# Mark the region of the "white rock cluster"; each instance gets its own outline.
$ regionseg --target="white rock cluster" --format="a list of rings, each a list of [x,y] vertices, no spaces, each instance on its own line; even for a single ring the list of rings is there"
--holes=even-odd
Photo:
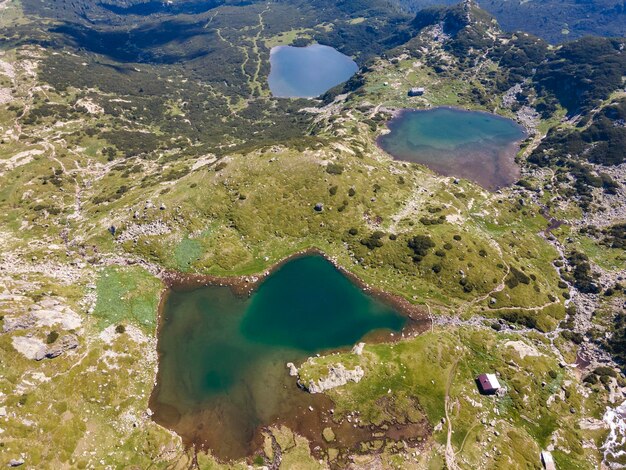
[[[340,363],[335,365],[329,366],[329,374],[324,378],[319,379],[316,383],[312,379],[308,385],[304,385],[304,388],[311,393],[320,393],[346,384],[351,381],[357,383],[361,380],[364,375],[364,371],[360,366],[356,366],[353,370],[346,369],[344,365]]]
[[[298,375],[298,370],[296,366],[291,362],[287,362],[286,366],[289,370],[289,375],[293,377]]]
[[[115,240],[120,243],[130,240],[136,241],[140,236],[154,236],[165,235],[171,233],[170,227],[161,220],[159,220],[146,224],[132,224],[125,228],[119,237]]]
[[[365,344],[364,342],[360,342],[353,347],[352,352],[352,353],[360,356],[361,355],[362,355]]]

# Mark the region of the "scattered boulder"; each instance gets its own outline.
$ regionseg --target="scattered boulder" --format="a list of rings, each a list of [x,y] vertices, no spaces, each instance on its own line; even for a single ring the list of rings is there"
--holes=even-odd
[[[21,459],[11,459],[9,462],[9,466],[12,467],[17,467],[22,465],[25,463],[23,459],[19,458]]]
[[[314,210],[317,212],[319,212],[323,211],[324,206],[323,203],[319,202],[314,206]]]
[[[322,434],[323,437],[326,442],[330,442],[334,441],[336,437],[334,432],[331,427],[327,427],[323,429]]]

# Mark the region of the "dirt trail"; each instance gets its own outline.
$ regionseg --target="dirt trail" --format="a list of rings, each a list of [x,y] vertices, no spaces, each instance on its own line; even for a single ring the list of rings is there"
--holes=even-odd
[[[262,34],[265,29],[265,25],[263,19],[263,15],[269,11],[270,11],[270,7],[268,6],[258,15],[259,19],[259,30],[253,39],[253,51],[257,58],[256,68],[254,74],[252,78],[251,88],[256,88],[257,92],[260,94],[262,90],[261,84],[258,81],[260,73],[262,62],[261,54],[259,50],[259,46],[258,44]]]
[[[445,457],[446,465],[449,470],[460,470],[456,462],[455,453],[451,439],[453,430],[449,412],[450,404],[450,390],[460,358],[457,358],[453,364],[449,373],[446,386],[445,403],[444,401],[447,430],[447,438],[445,452]]]

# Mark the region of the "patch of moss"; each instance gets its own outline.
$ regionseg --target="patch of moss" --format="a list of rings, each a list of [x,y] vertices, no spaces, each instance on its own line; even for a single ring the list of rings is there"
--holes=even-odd
[[[108,267],[102,271],[97,282],[97,301],[93,314],[98,320],[98,328],[103,329],[110,325],[125,322],[135,323],[147,332],[153,332],[156,325],[156,318],[160,294],[162,287],[161,282],[142,268],[136,267]]]

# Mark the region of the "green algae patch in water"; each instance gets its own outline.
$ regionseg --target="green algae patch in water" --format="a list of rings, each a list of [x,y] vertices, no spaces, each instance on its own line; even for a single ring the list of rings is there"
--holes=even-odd
[[[286,362],[298,363],[315,353],[353,345],[370,332],[383,330],[394,332],[401,331],[408,319],[388,305],[368,295],[321,256],[313,255],[290,260],[267,278],[250,297],[236,296],[229,287],[212,286],[185,292],[171,291],[163,308],[158,344],[160,358],[157,384],[151,400],[151,407],[156,421],[180,434],[187,443],[207,447],[219,458],[227,460],[240,458],[251,454],[257,447],[260,427],[278,422],[289,424],[295,419],[303,423],[312,417],[302,416],[311,405],[317,409],[325,405],[323,396],[314,396],[297,389],[294,378],[288,376]]]
[[[452,108],[437,108],[429,110],[404,110],[388,123],[390,132],[379,137],[378,142],[379,146],[396,159],[420,163],[442,175],[459,177],[471,180],[490,190],[513,184],[519,177],[520,171],[514,160],[519,147],[519,142],[527,136],[522,127],[510,120],[490,113],[470,111]]]

